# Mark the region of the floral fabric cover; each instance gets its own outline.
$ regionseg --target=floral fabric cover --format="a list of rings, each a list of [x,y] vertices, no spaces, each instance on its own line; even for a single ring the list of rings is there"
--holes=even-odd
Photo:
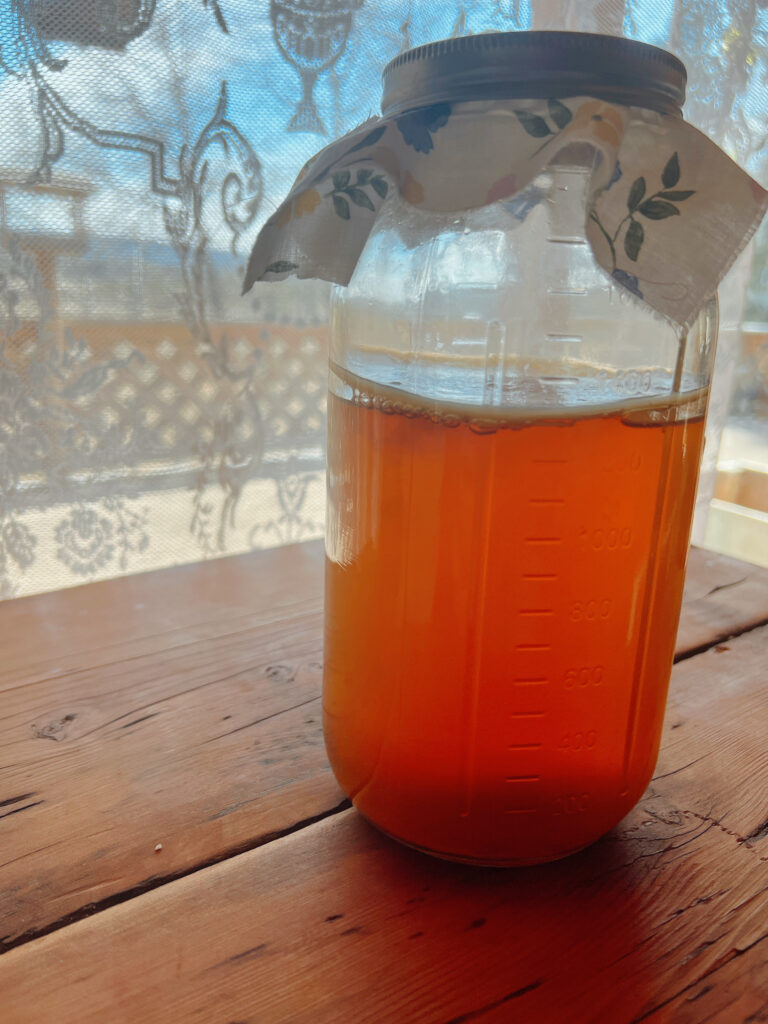
[[[768,193],[703,134],[677,116],[604,102],[590,97],[434,104],[393,118],[374,118],[316,154],[305,166],[285,201],[262,229],[253,248],[246,274],[245,291],[257,280],[277,280],[293,274],[347,284],[388,191],[395,187],[409,204],[431,211],[457,211],[515,199],[567,144],[584,141],[598,150],[584,213],[587,237],[599,265],[621,286],[665,318],[685,328],[690,326],[762,219],[768,204]],[[517,216],[524,218],[527,205],[522,201]]]

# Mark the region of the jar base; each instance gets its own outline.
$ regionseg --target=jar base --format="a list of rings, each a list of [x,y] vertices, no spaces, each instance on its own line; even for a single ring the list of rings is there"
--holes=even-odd
[[[509,868],[531,867],[564,859],[582,851],[592,845],[597,839],[587,842],[552,855],[547,855],[537,858],[501,858],[497,859],[478,857],[436,850],[407,840],[385,829],[357,809],[357,811],[365,821],[379,832],[399,844],[421,853],[444,861],[478,867],[503,869]]]

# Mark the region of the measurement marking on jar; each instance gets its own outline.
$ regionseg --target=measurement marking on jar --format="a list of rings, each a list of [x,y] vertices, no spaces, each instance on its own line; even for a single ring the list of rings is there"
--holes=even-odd
[[[542,537],[525,537],[525,543],[530,544],[558,544],[562,543],[562,538],[554,536],[546,536]]]
[[[565,505],[565,499],[557,498],[531,498],[528,503],[534,505]]]
[[[582,342],[583,338],[579,335],[548,333],[545,337],[547,342],[556,343],[577,344]]]
[[[553,573],[529,573],[525,574],[522,574],[522,579],[532,581],[553,581],[557,579],[557,575]]]
[[[535,677],[533,678],[515,678],[511,681],[517,686],[528,686],[543,685],[549,683],[549,679],[545,677]]]
[[[578,537],[582,550],[609,551],[625,550],[631,547],[633,539],[631,527],[611,527],[592,529],[582,528],[579,532]]]
[[[563,458],[539,458],[532,460],[534,464],[561,465],[567,464],[568,460]]]
[[[517,644],[514,649],[518,651],[539,652],[547,651],[551,650],[551,645],[547,644]]]
[[[537,774],[533,775],[526,775],[507,777],[506,782],[510,783],[535,782],[540,781],[541,776]]]
[[[514,750],[535,750],[543,748],[541,743],[529,743],[527,744],[509,744],[509,749]]]
[[[586,687],[590,685],[597,686],[601,684],[603,680],[604,669],[602,665],[586,666],[571,668],[566,671],[564,678],[564,685],[569,689],[575,686]]]
[[[578,246],[584,247],[588,244],[582,236],[578,235],[571,236],[548,236],[547,241],[554,244],[558,244]]]
[[[609,598],[597,598],[584,601],[577,601],[571,607],[569,618],[574,621],[588,621],[605,620],[610,616],[614,602]]]
[[[545,608],[543,609],[520,609],[517,614],[528,616],[550,616],[554,615],[554,610]]]
[[[509,713],[509,717],[517,719],[534,718],[541,718],[545,717],[545,711],[532,711],[530,712],[513,712]]]
[[[587,810],[590,798],[590,794],[588,792],[580,794],[570,794],[556,797],[554,803],[554,814],[573,814],[582,813]]]
[[[502,812],[505,814],[530,814],[537,813],[538,808],[518,808],[516,809],[506,809]]]
[[[597,730],[584,730],[573,733],[566,733],[558,745],[559,749],[570,752],[580,752],[586,749],[591,750],[597,743]]]

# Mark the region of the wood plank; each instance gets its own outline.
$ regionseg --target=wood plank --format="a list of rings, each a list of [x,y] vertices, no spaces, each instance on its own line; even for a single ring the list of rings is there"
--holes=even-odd
[[[333,808],[343,799],[327,764],[322,745],[320,715],[322,546],[309,544],[157,572],[0,604],[4,652],[0,689],[0,948],[115,894],[152,884],[233,852]]]
[[[675,652],[678,658],[713,645],[731,636],[768,622],[768,570],[700,548],[692,548],[689,555],[683,605]]]
[[[760,936],[754,943],[743,949],[732,949],[710,967],[701,977],[678,993],[652,1017],[651,1021],[668,1021],[676,1024],[734,1024],[756,1024],[768,1020],[768,990],[765,980],[766,961],[768,957],[767,943]]]
[[[731,463],[726,468],[716,471],[714,497],[721,500],[759,511],[768,512],[768,473],[766,469]]]
[[[140,650],[156,650],[176,643],[233,632],[239,619],[304,600],[317,612],[321,607],[323,543],[316,541],[171,568],[0,602],[0,631],[4,654],[0,667],[0,691],[47,676],[62,677],[79,668],[108,664],[136,653],[132,645],[141,644]]]
[[[563,862],[515,871],[484,870],[436,861],[389,842],[351,810],[155,890],[23,946],[0,958],[0,989],[4,995],[4,1024],[68,1024],[188,1021],[313,1024],[338,1021],[455,1024],[482,1019],[483,1024],[505,1024],[512,1020],[624,1023],[758,1020],[768,1000],[768,811],[765,678],[768,626],[676,666],[659,769],[645,798],[617,829],[591,848]]]
[[[238,851],[339,805],[342,795],[331,776],[323,751],[319,710],[321,642],[322,544],[312,543],[186,566],[0,603],[3,658],[0,670],[0,949],[125,892],[152,885]],[[688,652],[768,617],[768,572],[697,550],[692,551],[679,648]]]

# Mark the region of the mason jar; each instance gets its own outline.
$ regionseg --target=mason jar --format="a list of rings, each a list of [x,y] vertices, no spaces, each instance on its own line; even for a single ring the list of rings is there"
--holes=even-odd
[[[587,240],[588,188],[600,153],[582,141],[563,147],[515,197],[461,212],[421,210],[393,189],[383,204],[349,284],[334,291],[329,400],[324,726],[329,759],[340,784],[365,818],[396,839],[441,857],[488,865],[528,864],[562,857],[595,841],[628,813],[648,785],[656,761],[679,616],[716,333],[714,298],[687,333],[659,317],[632,294],[632,283],[599,267]],[[607,104],[677,113],[684,99],[685,69],[676,59],[640,42],[565,33],[519,33],[446,41],[399,56],[384,71],[383,115],[449,102],[454,118],[502,119],[510,98],[592,96]]]

